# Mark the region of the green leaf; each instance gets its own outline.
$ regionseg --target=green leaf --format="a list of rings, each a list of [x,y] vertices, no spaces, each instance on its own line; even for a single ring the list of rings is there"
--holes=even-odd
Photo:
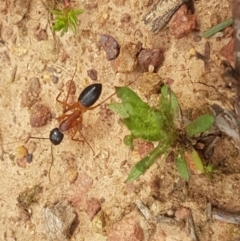
[[[73,9],[66,8],[62,10],[51,10],[51,14],[52,13],[57,16],[54,20],[54,24],[53,29],[55,31],[61,31],[61,36],[62,36],[68,31],[68,27],[70,26],[73,32],[76,33],[76,26],[78,22],[77,17],[77,15],[81,14],[84,11],[80,9],[75,10]]]
[[[159,157],[166,152],[171,145],[173,141],[173,139],[169,138],[163,144],[159,143],[157,147],[153,149],[150,153],[138,162],[132,169],[126,181],[127,182],[131,182],[133,181],[143,174],[147,170],[156,162],[158,157]]]
[[[77,24],[78,20],[77,22],[77,18],[73,11],[70,11],[68,17],[70,21],[71,22],[75,24]]]
[[[148,104],[142,101],[140,97],[133,91],[130,88],[126,87],[116,87],[116,92],[118,97],[121,99],[123,104],[130,103],[131,103],[131,105],[139,108],[140,109],[146,109],[150,108]],[[131,112],[131,110],[135,112],[135,109],[128,109],[130,110],[125,109],[130,112],[129,113],[130,115],[135,114]]]
[[[155,141],[164,140],[169,133],[168,132],[164,127],[163,122],[163,118],[162,113],[156,110],[150,109],[146,112],[141,112],[143,111],[139,110],[139,115],[130,116],[130,117],[123,119],[123,122],[131,132],[136,138],[140,138],[144,140],[151,141]]]
[[[189,174],[187,165],[184,155],[183,150],[180,151],[174,155],[174,159],[176,167],[179,173],[184,180],[189,181]]]
[[[62,37],[68,30],[68,25],[65,25],[62,30],[60,36]]]
[[[129,116],[129,115],[122,104],[123,103],[112,103],[107,106],[113,111],[119,115],[123,118],[128,118]]]
[[[59,31],[63,29],[66,25],[64,22],[59,22],[55,24],[54,23],[53,30],[55,31]]]
[[[191,153],[193,161],[197,168],[201,173],[204,173],[205,172],[205,168],[203,163],[199,155],[194,148]]]
[[[213,116],[209,114],[206,114],[199,117],[187,125],[185,128],[188,136],[191,137],[198,135],[203,132],[204,132],[210,129],[212,126],[214,122],[214,118]]]
[[[172,90],[166,85],[162,85],[164,86],[161,89],[161,95],[159,108],[164,114],[168,122],[173,123],[173,121],[181,115],[179,104],[176,96]]]
[[[155,141],[164,140],[168,134],[169,128],[164,127],[164,120],[162,112],[150,107],[147,103],[143,102],[137,94],[127,87],[117,87],[116,90],[117,95],[122,101],[122,103],[115,103],[110,105],[110,108],[114,111],[120,114],[123,119],[123,122],[131,132],[136,138],[140,138],[149,141]]]
[[[75,24],[71,22],[70,22],[69,26],[70,24],[71,27],[74,34],[76,33],[76,24]]]

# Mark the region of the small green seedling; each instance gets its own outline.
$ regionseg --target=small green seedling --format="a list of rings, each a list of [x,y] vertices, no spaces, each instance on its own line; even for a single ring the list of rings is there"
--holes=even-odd
[[[76,31],[76,27],[78,23],[78,21],[77,16],[83,13],[83,10],[81,9],[72,9],[71,7],[67,7],[62,10],[51,10],[51,13],[55,15],[56,16],[54,20],[53,30],[56,31],[61,31],[60,37],[61,36],[63,36],[68,30],[69,26],[70,26],[75,35]]]
[[[131,182],[140,176],[151,166],[157,161],[159,157],[170,152],[171,147],[177,147],[175,153],[175,160],[176,166],[180,174],[185,180],[189,180],[189,174],[184,153],[184,147],[181,147],[180,138],[184,135],[186,140],[210,129],[214,121],[214,116],[207,114],[201,116],[184,127],[183,130],[179,129],[179,121],[181,114],[180,108],[175,94],[166,84],[161,89],[161,96],[158,108],[150,107],[147,103],[143,102],[137,94],[127,87],[116,87],[117,96],[121,99],[122,103],[113,103],[109,105],[110,109],[120,115],[124,124],[130,131],[132,133],[124,138],[124,143],[129,147],[133,148],[133,140],[137,138],[152,142],[157,141],[158,145],[133,167],[126,181]],[[201,169],[204,173],[205,168],[200,157],[194,149],[191,150],[192,158],[197,168]]]

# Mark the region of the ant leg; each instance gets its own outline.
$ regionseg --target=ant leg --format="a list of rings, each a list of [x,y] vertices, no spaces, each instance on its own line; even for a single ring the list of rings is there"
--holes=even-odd
[[[71,105],[67,103],[67,99],[64,101],[59,100],[61,93],[62,95],[63,90],[61,90],[61,91],[56,98],[56,101],[63,105],[64,109],[64,113],[67,106],[68,107]],[[67,97],[68,99],[68,96]]]
[[[53,150],[52,146],[54,145],[51,145],[51,161],[48,173],[49,182],[51,182],[51,175],[50,177],[51,169],[52,168],[54,161]]]
[[[60,101],[59,98],[61,94],[63,91],[62,89],[61,91],[56,98],[56,101],[62,104],[63,106],[64,113],[66,111],[66,107],[70,107],[71,105],[67,103],[70,93],[71,87],[73,80],[74,77],[76,73],[77,67],[77,65],[76,65],[74,73],[70,82],[67,95],[65,100],[64,101]]]
[[[78,141],[84,143],[85,141],[91,150],[92,150],[94,156],[95,153],[93,149],[82,133],[81,130],[81,124],[79,121],[76,125],[75,131],[73,135],[72,136],[72,140],[74,141]],[[74,136],[75,136],[77,132],[79,132],[83,139],[84,140],[80,140],[79,138],[74,138]]]

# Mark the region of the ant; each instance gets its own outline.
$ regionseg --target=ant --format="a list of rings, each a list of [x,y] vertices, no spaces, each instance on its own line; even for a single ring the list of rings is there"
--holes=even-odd
[[[60,101],[60,96],[63,91],[62,89],[56,98],[56,101],[60,103],[64,106],[64,114],[56,118],[56,119],[60,121],[59,127],[55,128],[50,131],[49,138],[53,145],[59,145],[62,141],[64,136],[64,132],[74,128],[74,132],[72,136],[72,140],[77,141],[83,142],[85,141],[92,151],[94,152],[91,146],[81,132],[83,118],[82,117],[83,113],[89,110],[93,110],[105,102],[113,96],[115,92],[108,97],[100,103],[94,106],[93,106],[99,98],[101,94],[102,90],[102,83],[95,83],[88,86],[81,92],[78,98],[78,101],[72,104],[67,103],[69,96],[71,84],[76,72],[76,68],[70,83],[66,99],[65,101]],[[79,138],[74,138],[78,131],[83,138],[83,140],[77,139]]]

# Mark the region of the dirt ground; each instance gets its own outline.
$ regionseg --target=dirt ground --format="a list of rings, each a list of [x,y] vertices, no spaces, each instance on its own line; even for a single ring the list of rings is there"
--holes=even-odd
[[[178,97],[184,116],[190,119],[202,114],[209,103],[218,102],[223,107],[232,95],[226,91],[221,72],[220,60],[224,59],[220,54],[219,50],[230,41],[231,37],[222,36],[209,38],[212,67],[207,71],[203,61],[189,55],[192,48],[204,54],[206,39],[199,37],[203,31],[231,16],[231,0],[217,1],[197,0],[192,3],[197,19],[197,30],[180,39],[176,39],[169,31],[167,27],[155,35],[148,30],[142,20],[157,1],[92,0],[72,1],[72,6],[84,9],[84,13],[78,17],[81,21],[76,36],[70,31],[62,37],[52,33],[52,18],[49,12],[54,6],[54,2],[41,0],[23,1],[2,0],[0,4],[0,113],[1,160],[0,171],[0,240],[8,241],[19,240],[63,240],[68,239],[82,241],[126,240],[175,241],[179,240],[222,241],[240,241],[240,229],[238,225],[213,219],[208,221],[206,214],[207,203],[220,210],[237,215],[240,211],[240,159],[237,147],[231,139],[222,134],[208,162],[213,163],[217,171],[211,178],[202,174],[192,173],[188,184],[181,178],[170,158],[160,160],[137,180],[129,184],[124,182],[133,165],[140,159],[140,154],[137,150],[131,151],[123,144],[123,138],[128,132],[118,117],[109,110],[107,104],[117,99],[116,95],[99,107],[84,114],[82,132],[94,151],[94,155],[87,144],[71,140],[71,133],[67,133],[62,143],[58,146],[51,146],[50,141],[43,139],[31,139],[26,143],[28,135],[48,139],[49,131],[58,126],[58,121],[54,118],[62,114],[62,105],[55,100],[57,96],[63,88],[62,99],[67,95],[67,82],[77,68],[74,80],[76,87],[76,95],[69,98],[74,101],[83,88],[95,81],[88,76],[87,71],[93,69],[97,70],[97,82],[102,83],[103,88],[99,103],[114,92],[114,86],[124,86],[143,74],[138,65],[129,73],[115,73],[113,61],[107,60],[105,51],[99,46],[100,34],[108,34],[115,38],[121,46],[130,42],[137,44],[139,40],[144,48],[161,48],[164,52],[164,61],[157,73],[163,81],[173,80],[171,87]],[[38,103],[49,108],[52,119],[41,127],[33,127],[30,117]],[[141,89],[146,89],[149,83],[143,80],[138,80],[130,86],[142,96]],[[182,213],[190,211],[192,215],[197,239],[191,236],[191,226]],[[150,218],[143,215],[139,208],[139,202],[152,214]],[[23,154],[25,150],[22,145],[26,147],[32,158],[28,163]],[[54,212],[60,213],[58,217],[54,222]],[[160,221],[160,215],[164,215],[165,221]],[[49,179],[49,170],[53,159],[52,165]]]

